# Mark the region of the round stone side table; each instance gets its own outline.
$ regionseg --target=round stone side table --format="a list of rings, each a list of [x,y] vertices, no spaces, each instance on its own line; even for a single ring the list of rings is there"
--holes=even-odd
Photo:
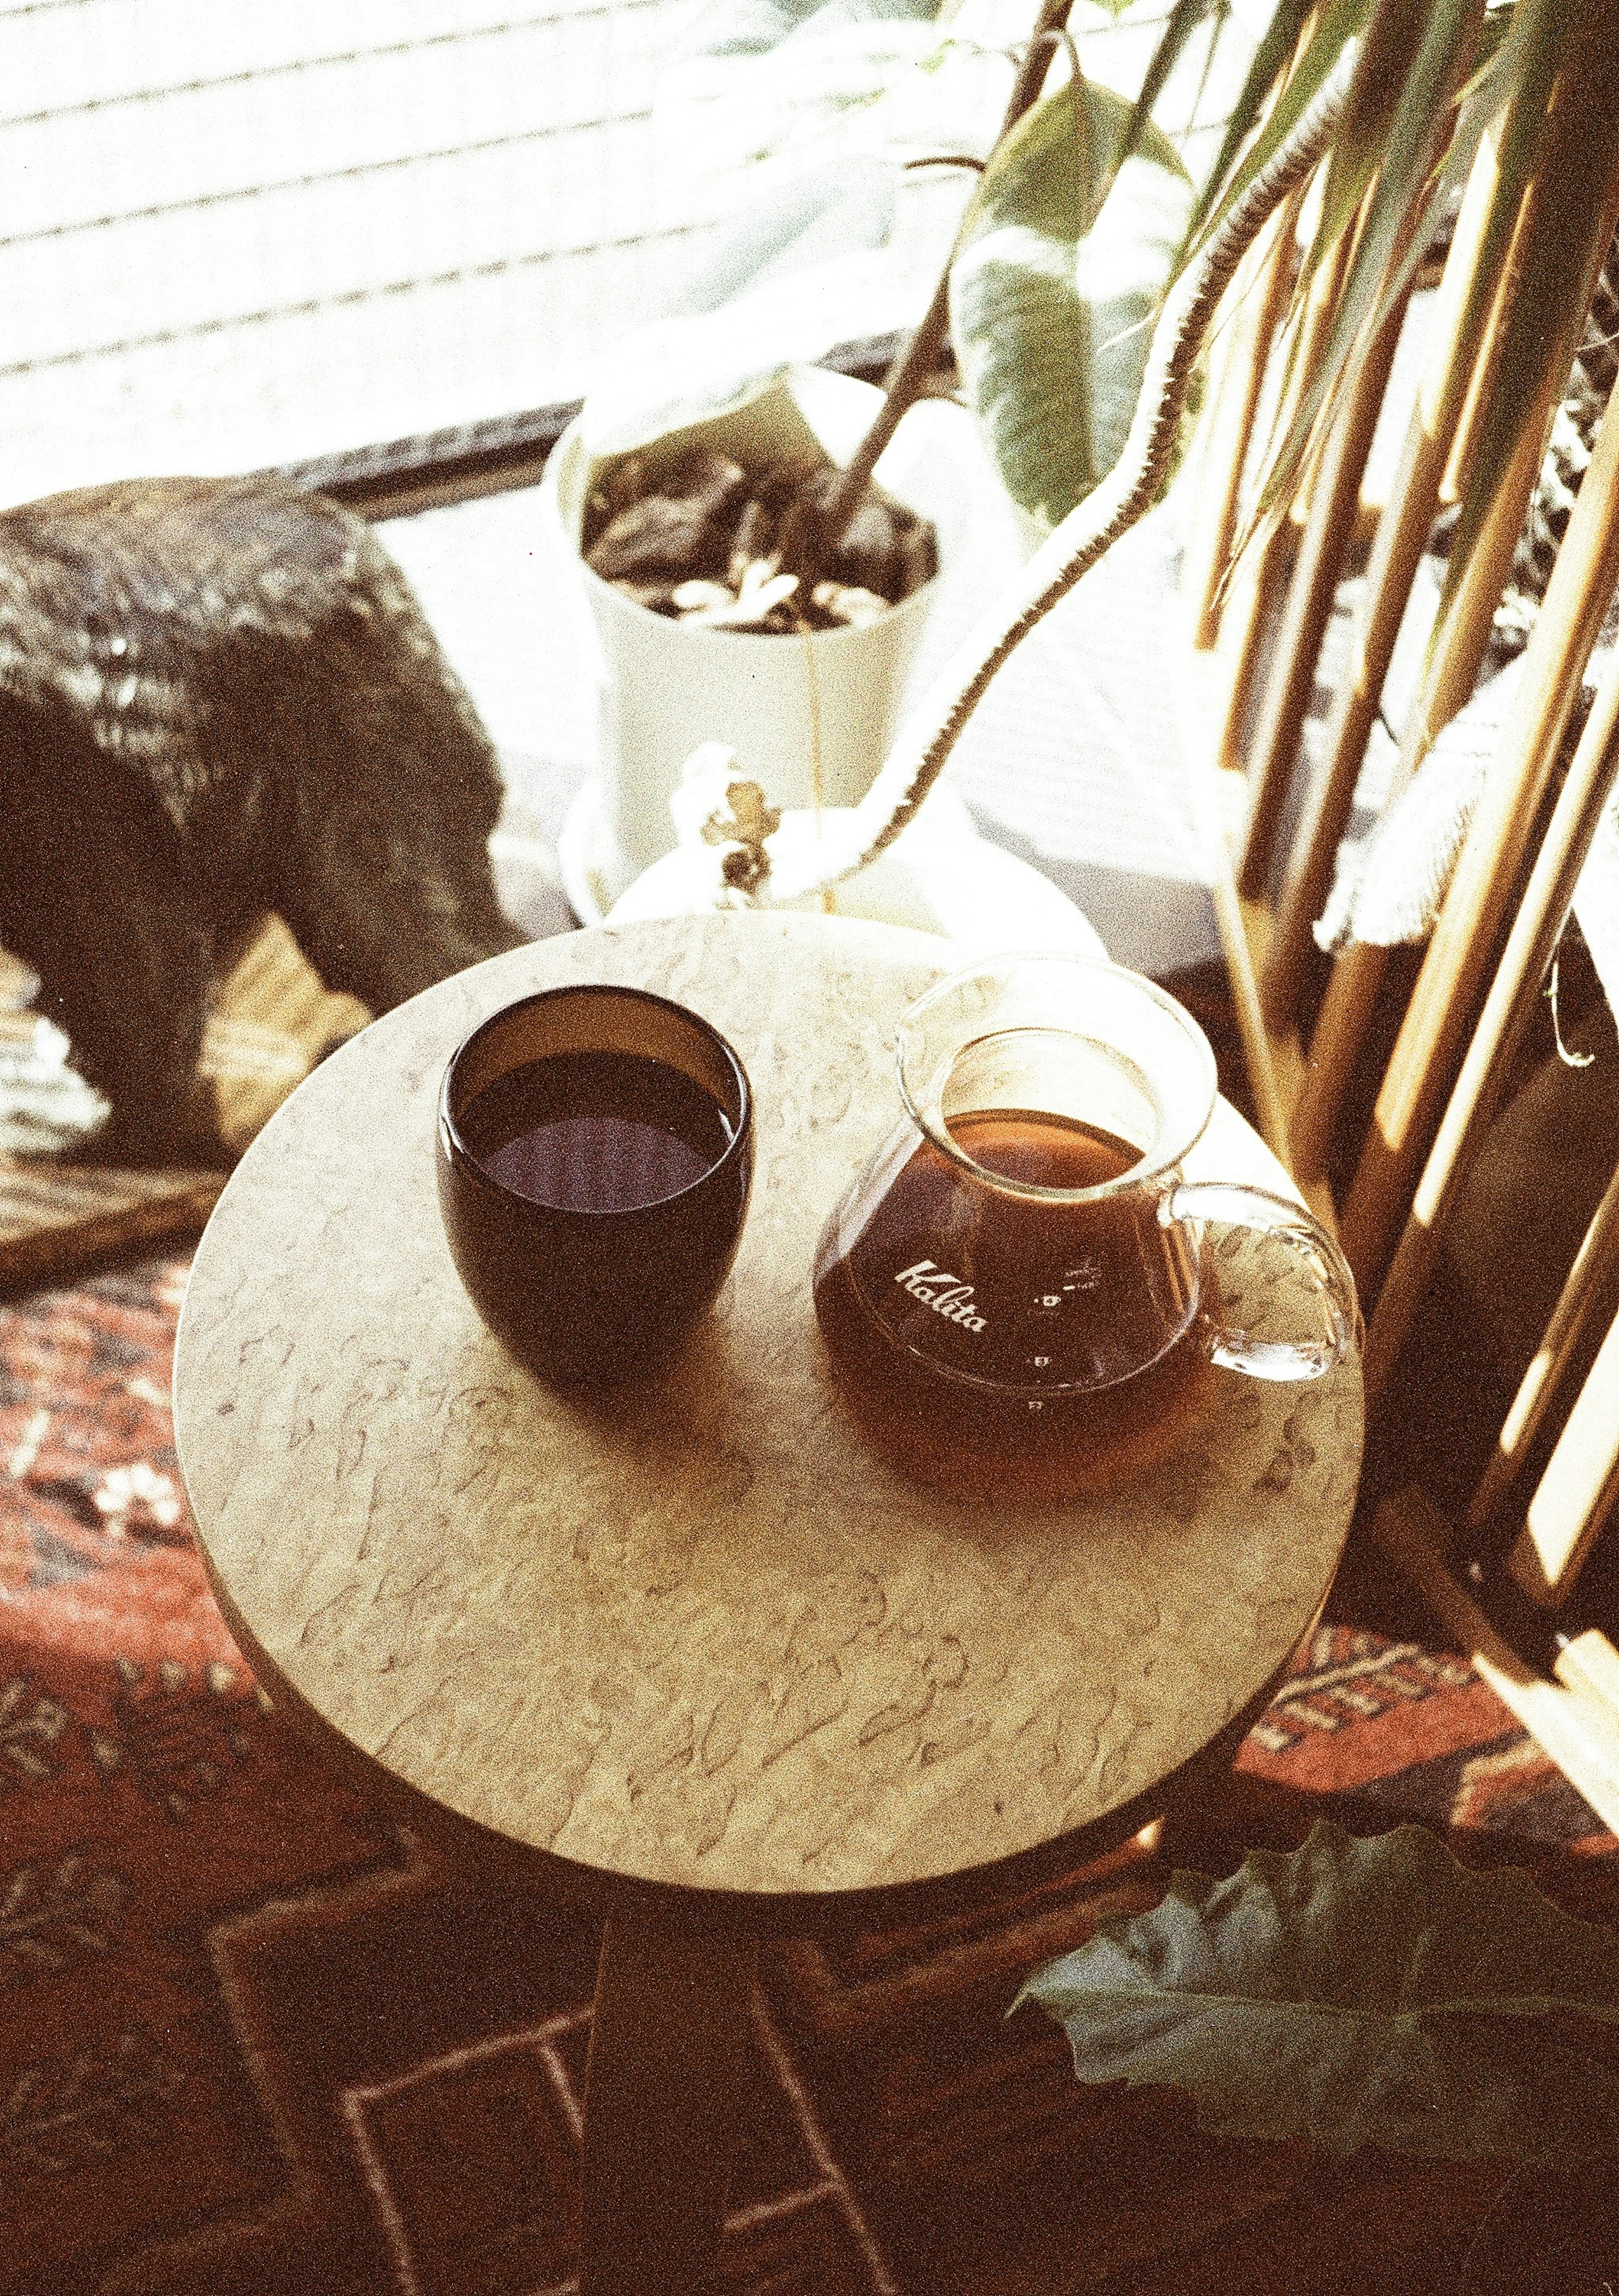
[[[581,2162],[582,2296],[671,2296],[707,2286],[733,2141],[756,1936],[853,1910],[899,1919],[1103,1848],[1150,1818],[1174,1780],[1262,1701],[1323,1602],[1351,1519],[1362,1424],[1358,1365],[1295,1387],[1219,1373],[1209,1415],[1174,1458],[1114,1494],[1023,1507],[910,1485],[871,1452],[838,1402],[810,1308],[810,1258],[826,1211],[895,1113],[892,1035],[903,1005],[951,964],[947,944],[888,927],[810,917],[732,914],[599,929],[538,943],[463,973],[373,1024],[310,1077],[246,1153],[201,1240],[182,1316],[176,1358],[177,1439],[208,1563],[226,1613],[272,1699],[382,1797],[605,1914]],[[596,1402],[554,1394],[514,1365],[481,1325],[450,1265],[434,1197],[434,1103],[445,1062],[473,1024],[522,993],[583,980],[645,986],[696,1008],[736,1045],[756,1091],[758,1177],[738,1264],[715,1312],[656,1390]],[[1287,1185],[1256,1136],[1222,1104],[1188,1173]],[[1287,1314],[1288,1267],[1245,1242],[1223,1268],[1248,1317]]]

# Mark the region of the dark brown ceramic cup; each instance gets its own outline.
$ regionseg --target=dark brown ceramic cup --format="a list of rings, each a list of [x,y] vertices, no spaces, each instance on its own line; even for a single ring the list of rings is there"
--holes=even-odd
[[[634,988],[590,984],[538,993],[502,1009],[472,1031],[448,1063],[441,1086],[437,1134],[438,1186],[443,1225],[458,1274],[486,1325],[528,1368],[557,1385],[621,1387],[657,1370],[714,1300],[734,1261],[747,1207],[752,1170],[752,1092],[743,1065],[727,1041],[696,1014],[669,1000]]]

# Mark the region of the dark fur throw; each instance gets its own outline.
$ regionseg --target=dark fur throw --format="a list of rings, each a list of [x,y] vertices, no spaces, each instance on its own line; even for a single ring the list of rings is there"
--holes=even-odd
[[[105,1152],[130,1159],[218,1152],[197,1063],[210,990],[267,912],[279,912],[328,988],[351,991],[376,1013],[522,938],[497,909],[486,847],[502,798],[492,746],[401,576],[365,522],[331,501],[274,480],[140,480],[60,496],[0,514],[0,943],[40,976],[38,1006],[68,1033],[75,1063],[113,1105]]]

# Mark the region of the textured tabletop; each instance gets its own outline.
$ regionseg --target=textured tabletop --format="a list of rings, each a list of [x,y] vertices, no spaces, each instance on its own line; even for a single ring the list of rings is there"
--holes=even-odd
[[[325,1062],[271,1122],[236,1170],[201,1243],[181,1322],[175,1373],[178,1445],[201,1533],[227,1611],[273,1694],[279,1680],[391,1776],[497,1831],[605,1874],[747,1893],[826,1893],[952,1874],[1049,1842],[1150,1789],[1202,1747],[1279,1669],[1319,1603],[1348,1529],[1362,1428],[1358,1365],[1303,1386],[1270,1386],[1220,1371],[1212,1413],[1179,1456],[1115,1495],[1017,1508],[910,1486],[873,1456],[836,1401],[812,1315],[808,1270],[819,1226],[854,1166],[896,1115],[890,1043],[902,1005],[949,964],[945,944],[883,926],[751,914],[657,922],[563,936],[482,964],[387,1016]],[[471,1025],[520,993],[588,979],[645,985],[699,1009],[737,1045],[757,1094],[758,1176],[742,1253],[718,1308],[660,1392],[598,1407],[558,1398],[517,1367],[480,1324],[448,1258],[433,1191],[434,1103],[443,1064]],[[1286,1185],[1258,1138],[1222,1105],[1188,1172]],[[1228,1289],[1286,1290],[1278,1254],[1244,1251],[1228,1265]]]

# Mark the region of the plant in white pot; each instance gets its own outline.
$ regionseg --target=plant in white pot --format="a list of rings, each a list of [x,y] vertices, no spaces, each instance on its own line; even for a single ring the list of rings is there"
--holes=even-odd
[[[737,778],[757,782],[788,816],[787,840],[804,833],[796,816],[849,811],[866,792],[891,745],[896,706],[935,586],[919,578],[919,546],[886,611],[863,611],[860,533],[875,501],[908,504],[931,528],[941,554],[977,601],[1015,571],[1040,530],[1003,492],[978,431],[962,407],[915,402],[943,341],[945,284],[886,392],[796,363],[759,376],[760,344],[736,345],[747,312],[717,314],[714,324],[679,323],[630,347],[640,369],[594,397],[551,458],[545,492],[554,537],[574,564],[592,627],[598,689],[598,767],[564,832],[563,864],[571,895],[587,914],[606,906],[675,841],[668,806],[685,759],[701,742],[721,740],[736,753]],[[1136,168],[1163,179],[1154,198],[1117,203],[1099,244],[1114,278],[1129,281],[1125,298],[1102,296],[1093,315],[1111,420],[1128,419],[1146,346],[1130,332],[1152,309],[1184,224],[1192,194],[1173,151],[1148,128]],[[819,460],[823,478],[791,540],[771,536],[757,555],[735,547],[735,520],[709,534],[705,583],[678,579],[692,504],[720,455],[750,476]],[[640,560],[603,553],[602,513],[627,470],[664,513]],[[1000,135],[1031,105],[1052,58],[1048,31],[1068,13],[1067,0],[1045,6],[1005,104]],[[1099,132],[1118,143],[1130,107],[1099,96],[1082,106],[1077,131],[1093,135],[1092,114],[1111,104]],[[819,603],[841,584],[857,605],[852,627],[827,627]],[[936,828],[956,844],[971,832],[965,809],[936,807]],[[727,556],[752,583],[735,603],[714,593]],[[694,375],[645,374],[662,357],[692,361]],[[877,13],[914,20],[928,11],[892,3]],[[1072,936],[1085,932],[1070,904],[1059,901]],[[677,537],[666,563],[656,547],[662,530]],[[892,888],[864,893],[891,913]],[[996,297],[993,260],[985,270],[991,315]],[[768,621],[747,610],[762,600],[776,609]],[[1078,215],[1060,220],[1077,237]]]
[[[544,491],[555,537],[574,563],[596,656],[597,772],[573,818],[565,856],[576,906],[606,907],[674,842],[669,802],[688,753],[711,738],[729,742],[744,775],[767,783],[786,806],[851,805],[867,791],[884,757],[893,731],[892,713],[932,600],[935,534],[954,544],[968,510],[949,471],[925,471],[925,455],[890,455],[878,499],[917,513],[905,530],[911,562],[889,569],[892,599],[857,581],[837,583],[839,617],[815,605],[810,585],[783,572],[771,535],[751,544],[744,526],[752,480],[844,463],[867,429],[880,393],[854,379],[796,363],[733,389],[719,379],[706,413],[700,386],[683,391],[678,422],[644,410],[620,414],[610,396],[590,403],[550,456]],[[612,489],[632,471],[647,490],[612,516]],[[620,548],[617,530],[640,524]]]

